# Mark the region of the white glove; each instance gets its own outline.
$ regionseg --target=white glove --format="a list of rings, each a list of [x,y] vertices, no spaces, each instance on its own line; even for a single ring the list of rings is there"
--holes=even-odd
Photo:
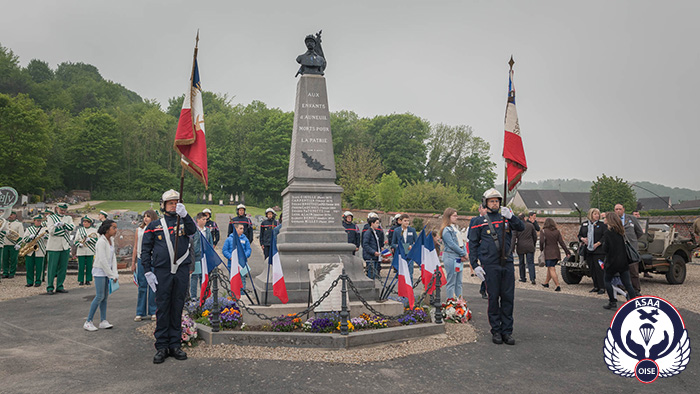
[[[156,290],[158,282],[157,278],[153,272],[147,272],[145,273],[145,277],[146,279],[148,284],[153,291],[156,292]]]
[[[63,222],[57,222],[55,225],[55,227],[60,229],[63,228],[64,224]]]
[[[188,214],[184,204],[180,203],[177,203],[176,208],[176,213],[182,218],[186,217],[187,215]]]
[[[513,213],[511,209],[507,207],[501,207],[501,215],[505,217],[506,219],[510,219],[513,217]]]
[[[20,250],[21,248],[20,244],[16,244],[15,246],[14,244],[14,249],[16,250]]]
[[[485,273],[484,269],[480,266],[477,266],[474,270],[475,275],[482,281],[486,280],[485,279]]]
[[[28,237],[29,241],[30,241],[36,238],[36,234],[32,235],[31,235]]]

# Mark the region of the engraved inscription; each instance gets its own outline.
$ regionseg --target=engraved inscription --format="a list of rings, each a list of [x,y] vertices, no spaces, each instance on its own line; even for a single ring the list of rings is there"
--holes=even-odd
[[[291,224],[334,224],[339,214],[339,204],[335,202],[333,196],[329,195],[291,195],[289,199],[289,204],[290,220]]]

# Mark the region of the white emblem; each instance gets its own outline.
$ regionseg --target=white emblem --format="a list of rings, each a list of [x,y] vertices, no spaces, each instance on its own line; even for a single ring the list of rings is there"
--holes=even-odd
[[[666,378],[678,374],[686,368],[690,358],[690,343],[684,323],[678,311],[668,302],[660,298],[652,296],[644,296],[633,299],[622,306],[617,312],[611,323],[604,341],[604,360],[610,370],[619,376],[631,378],[635,377],[643,383],[652,383],[657,377]]]

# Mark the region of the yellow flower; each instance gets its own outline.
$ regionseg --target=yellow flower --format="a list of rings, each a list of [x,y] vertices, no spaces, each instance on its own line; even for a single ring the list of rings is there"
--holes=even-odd
[[[209,314],[210,313],[209,310],[205,310],[202,314],[203,317],[207,317]]]

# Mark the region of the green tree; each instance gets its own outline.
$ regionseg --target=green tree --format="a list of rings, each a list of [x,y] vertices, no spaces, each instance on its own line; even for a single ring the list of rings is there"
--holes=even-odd
[[[467,196],[459,192],[456,187],[447,185],[437,182],[409,182],[404,189],[401,202],[401,209],[408,211],[422,211],[429,210],[437,213],[442,212],[449,206],[458,210],[470,210],[474,205],[475,201]]]
[[[490,160],[490,145],[480,137],[475,136],[471,127],[462,125],[458,126],[449,126],[442,124],[437,124],[431,128],[430,137],[428,141],[428,160],[426,166],[426,180],[440,182],[458,187],[460,191],[468,194],[473,197],[479,196],[494,184],[496,176],[494,171],[495,163]]]
[[[636,208],[636,194],[630,185],[623,178],[608,176],[604,174],[596,178],[590,190],[590,203],[591,207],[597,207],[603,212],[613,211],[615,204],[622,204],[627,212],[633,212]]]
[[[33,82],[40,83],[54,79],[54,73],[49,66],[47,62],[36,59],[32,59],[28,64],[26,68],[27,73]]]
[[[342,196],[344,203],[356,208],[365,207],[369,204],[374,202],[374,197],[373,186],[378,178],[384,171],[379,155],[371,147],[364,145],[354,145],[345,148],[338,161],[339,165],[337,167],[338,183],[343,189]],[[353,197],[361,192],[363,196]]]
[[[387,211],[396,211],[400,209],[403,189],[401,180],[396,173],[393,171],[389,174],[383,174],[380,182],[376,186],[376,198],[382,210]]]
[[[30,81],[22,71],[19,65],[19,57],[15,55],[11,49],[4,47],[0,44],[0,93],[4,93],[14,95],[24,92],[27,92],[29,83]]]
[[[426,148],[425,141],[429,135],[429,123],[412,114],[394,114],[386,116],[377,116],[370,121],[368,133],[374,136],[374,147],[379,154],[386,171],[395,171],[400,178],[407,181],[420,181],[424,179],[423,171],[426,159]]]
[[[44,185],[37,183],[46,167],[46,158],[49,148],[49,123],[46,115],[28,96],[23,94],[13,97],[0,93],[0,146],[3,146],[0,150],[0,184],[13,186],[21,193],[31,193],[38,192]]]

